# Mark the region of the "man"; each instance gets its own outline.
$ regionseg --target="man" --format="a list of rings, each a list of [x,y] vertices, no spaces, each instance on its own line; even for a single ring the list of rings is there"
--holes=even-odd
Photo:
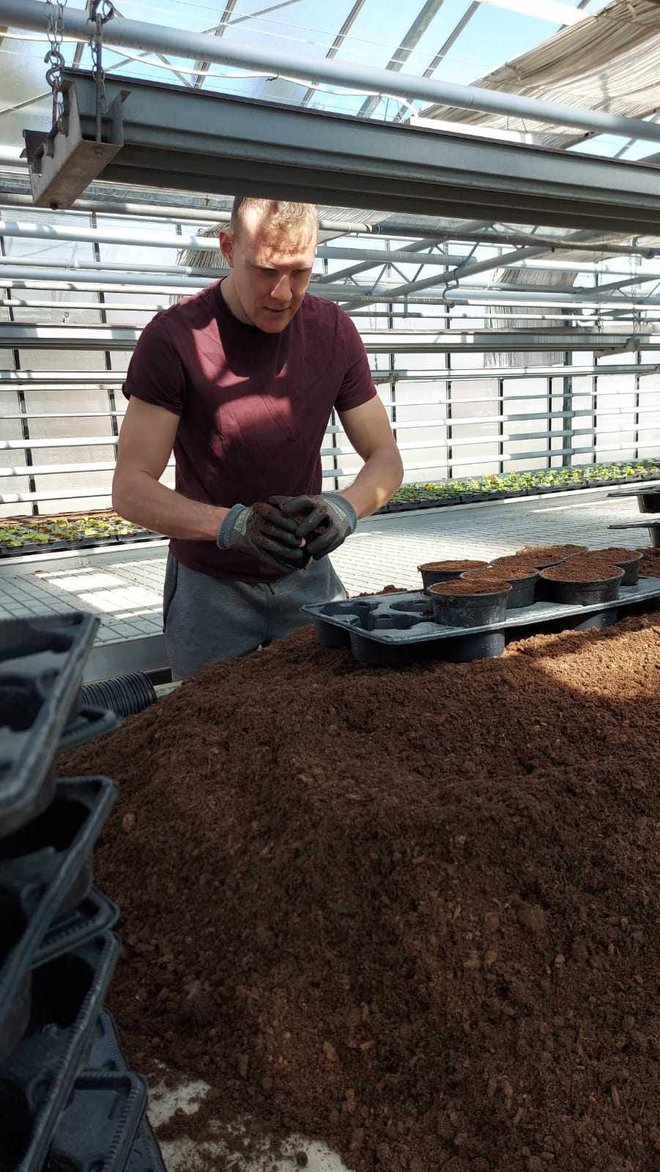
[[[130,363],[123,394],[130,400],[120,435],[112,505],[127,519],[171,537],[164,593],[164,635],[174,679],[190,676],[207,662],[247,653],[305,623],[299,607],[347,596],[327,557],[354,531],[358,519],[385,504],[402,481],[402,465],[385,410],[377,397],[364,348],[352,320],[333,303],[308,294],[317,239],[317,213],[312,205],[237,197],[228,230],[220,231],[220,245],[231,271],[222,281],[156,315],[143,331]],[[353,483],[340,493],[322,493],[320,446],[333,408],[337,410],[348,438],[365,463]],[[175,491],[158,483],[173,449],[176,466]]]

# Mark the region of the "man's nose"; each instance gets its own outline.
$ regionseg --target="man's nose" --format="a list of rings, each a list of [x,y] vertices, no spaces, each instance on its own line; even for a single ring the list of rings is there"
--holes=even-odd
[[[292,300],[292,290],[289,276],[285,274],[281,276],[271,291],[271,299],[287,304]]]

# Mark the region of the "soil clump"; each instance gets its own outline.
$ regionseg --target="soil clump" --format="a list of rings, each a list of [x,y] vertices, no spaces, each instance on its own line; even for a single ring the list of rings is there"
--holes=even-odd
[[[660,577],[660,547],[643,547],[637,551],[643,554],[642,560],[639,564],[639,573],[640,577]]]

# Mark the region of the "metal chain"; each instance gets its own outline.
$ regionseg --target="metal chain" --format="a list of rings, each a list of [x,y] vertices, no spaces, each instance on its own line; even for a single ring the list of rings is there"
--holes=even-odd
[[[63,16],[67,0],[57,0],[57,4],[50,0],[46,0],[47,24],[47,31],[50,47],[44,58],[49,67],[46,73],[46,80],[52,90],[52,127],[53,131],[57,128],[61,129],[63,109],[62,86],[62,71],[66,65],[61,49],[63,37]]]
[[[102,62],[103,34],[103,25],[113,18],[115,14],[114,7],[110,0],[91,0],[89,20],[94,22],[94,30],[90,39],[90,44],[92,60],[92,75],[96,84],[96,142],[102,142],[102,117],[108,106],[105,88],[105,74]]]

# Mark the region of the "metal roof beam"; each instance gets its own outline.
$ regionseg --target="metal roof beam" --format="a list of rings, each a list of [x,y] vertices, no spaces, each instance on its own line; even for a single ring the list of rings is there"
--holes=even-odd
[[[120,125],[115,154],[102,173],[107,180],[162,187],[261,195],[343,205],[348,201],[371,209],[463,217],[468,210],[484,219],[584,227],[595,231],[660,232],[660,191],[656,169],[543,150],[395,126],[143,82],[106,79],[106,94]],[[83,140],[96,142],[96,89],[91,75],[65,73],[65,84],[77,99]],[[53,185],[39,197],[52,204]],[[64,167],[61,182],[70,193]]]

